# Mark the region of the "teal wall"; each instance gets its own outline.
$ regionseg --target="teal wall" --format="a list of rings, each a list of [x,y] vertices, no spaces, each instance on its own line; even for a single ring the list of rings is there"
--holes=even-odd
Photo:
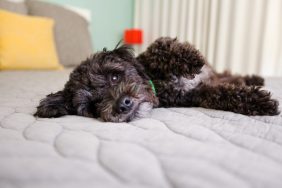
[[[90,28],[92,37],[92,41],[93,45],[95,51],[100,50],[106,47],[109,49],[113,49],[120,39],[122,39],[124,29],[133,27],[133,20],[134,0],[44,0],[58,4],[66,4],[79,7],[84,8],[91,10],[92,18]]]

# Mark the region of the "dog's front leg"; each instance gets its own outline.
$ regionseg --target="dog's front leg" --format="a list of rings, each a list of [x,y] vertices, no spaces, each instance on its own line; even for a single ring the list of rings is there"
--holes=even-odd
[[[270,92],[266,91],[267,90],[262,90],[258,87],[250,86],[252,87],[244,86],[238,86],[230,84],[221,85],[213,86],[205,85],[200,88],[193,91],[192,100],[193,106],[197,106],[201,107],[221,110],[230,111],[237,113],[248,115],[275,115],[279,114],[278,105],[278,101],[271,98]]]
[[[89,117],[93,117],[93,112],[91,112],[90,105],[93,97],[91,93],[88,91],[84,89],[80,89],[75,92],[72,102],[73,102],[73,107],[75,108],[77,115]]]
[[[44,118],[61,117],[61,116],[70,114],[69,109],[62,91],[58,91],[58,92],[47,95],[46,98],[45,98],[41,100],[36,112],[34,115],[39,117]]]

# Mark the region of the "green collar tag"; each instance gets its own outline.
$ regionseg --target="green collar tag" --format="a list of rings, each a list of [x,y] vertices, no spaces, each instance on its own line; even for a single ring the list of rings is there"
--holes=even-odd
[[[151,81],[153,80],[149,80],[149,82],[153,91],[154,95],[156,96],[157,95],[156,90],[156,89],[153,82]]]

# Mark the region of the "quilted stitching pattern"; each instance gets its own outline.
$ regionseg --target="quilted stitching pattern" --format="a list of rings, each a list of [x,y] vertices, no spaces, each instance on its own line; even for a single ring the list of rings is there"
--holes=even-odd
[[[26,188],[51,187],[90,187],[181,187],[282,187],[282,116],[268,117],[249,117],[228,112],[223,112],[199,108],[175,108],[167,109],[161,108],[153,110],[152,117],[138,120],[129,123],[105,123],[95,119],[74,116],[70,116],[54,119],[37,119],[32,116],[40,99],[50,92],[61,89],[68,77],[69,70],[64,72],[0,72],[0,187],[22,187]],[[267,79],[268,86],[274,93],[274,97],[279,98],[282,105],[282,98],[281,79]]]

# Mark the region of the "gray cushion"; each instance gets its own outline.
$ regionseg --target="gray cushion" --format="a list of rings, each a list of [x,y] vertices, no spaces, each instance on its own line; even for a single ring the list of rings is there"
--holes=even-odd
[[[0,0],[0,9],[4,9],[5,10],[14,12],[22,14],[27,14],[27,8],[25,3],[23,2],[12,2],[5,0]]]
[[[65,66],[73,66],[78,64],[85,59],[92,53],[92,49],[91,38],[88,28],[88,22],[84,18],[72,11],[66,9],[60,6],[40,1],[34,0],[27,0],[26,3],[28,7],[28,11],[30,15],[42,16],[51,18],[55,20],[55,34],[56,44],[60,62],[62,64]]]

